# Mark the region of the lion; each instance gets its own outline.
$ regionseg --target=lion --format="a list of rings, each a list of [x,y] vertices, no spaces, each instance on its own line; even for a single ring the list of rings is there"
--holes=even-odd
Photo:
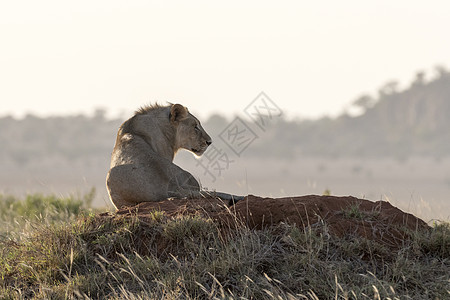
[[[212,193],[201,189],[200,184],[191,174],[173,163],[174,156],[179,149],[185,149],[200,157],[212,142],[211,138],[202,127],[198,119],[189,112],[187,108],[180,104],[171,104],[165,107],[155,104],[140,108],[134,115],[120,126],[111,158],[110,170],[107,175],[106,184],[110,199],[117,209],[126,206],[133,206],[142,202],[157,202],[173,197],[177,198],[215,196],[232,204],[245,197],[217,192]]]

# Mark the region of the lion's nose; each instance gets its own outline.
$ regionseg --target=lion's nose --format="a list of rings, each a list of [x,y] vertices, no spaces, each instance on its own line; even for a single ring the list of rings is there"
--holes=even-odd
[[[206,143],[208,146],[211,145],[212,141],[210,140],[208,141],[206,141]]]

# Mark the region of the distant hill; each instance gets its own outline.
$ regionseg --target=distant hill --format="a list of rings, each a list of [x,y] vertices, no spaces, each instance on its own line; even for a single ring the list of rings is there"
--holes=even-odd
[[[320,156],[394,157],[402,159],[412,155],[432,156],[439,158],[450,155],[450,73],[441,67],[436,78],[426,82],[421,72],[406,90],[398,91],[394,81],[381,88],[377,97],[362,96],[353,103],[353,108],[361,111],[359,116],[344,114],[334,119],[325,117],[317,120],[304,120],[288,121],[280,117],[264,132],[258,132],[259,138],[246,149],[244,155],[263,157],[269,156],[283,158],[299,155]],[[0,118],[0,138],[2,142],[0,149],[0,162],[4,170],[9,167],[33,164],[60,164],[78,162],[82,164],[107,164],[113,147],[117,130],[123,120],[110,120],[104,117],[105,112],[100,110],[91,117],[80,115],[74,116],[41,118],[31,115],[19,120],[8,116]],[[219,146],[225,147],[217,137],[232,120],[219,115],[213,115],[203,123]]]
[[[28,115],[24,118],[19,120],[8,116],[0,119],[0,139],[2,142],[0,149],[0,162],[7,165],[11,164],[24,165],[46,161],[91,161],[110,154],[114,143],[117,130],[120,124],[120,120],[107,120],[104,116],[104,112],[98,111],[93,117],[89,117],[82,115],[73,116],[40,118],[32,115]]]
[[[450,73],[440,67],[437,77],[425,83],[423,73],[418,73],[415,79],[408,88],[402,91],[397,91],[396,82],[390,82],[380,89],[377,98],[362,96],[353,103],[353,107],[358,109],[363,113],[358,116],[353,117],[348,114],[344,114],[334,119],[324,118],[312,121],[308,120],[293,122],[288,122],[281,120],[275,125],[248,150],[254,154],[265,155],[302,155],[323,156],[394,157],[402,159],[412,155],[440,157],[448,156],[450,152]]]

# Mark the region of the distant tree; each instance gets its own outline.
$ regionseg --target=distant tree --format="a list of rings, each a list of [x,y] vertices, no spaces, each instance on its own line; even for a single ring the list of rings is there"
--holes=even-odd
[[[443,78],[449,75],[450,73],[445,67],[441,65],[436,65],[438,66],[435,66],[434,70],[437,75],[438,78]]]
[[[225,129],[228,124],[229,123],[227,119],[221,115],[216,113],[216,114],[211,115],[205,123],[204,121],[204,125],[211,133],[215,133],[220,132]]]
[[[380,88],[379,92],[380,96],[380,98],[387,95],[391,95],[397,93],[398,93],[398,82],[394,80],[388,82]]]
[[[105,118],[107,111],[105,108],[96,108],[94,112],[94,119],[98,121],[102,121],[106,119]]]
[[[374,105],[376,101],[374,98],[368,95],[362,95],[356,99],[352,104],[352,106],[362,110],[364,112],[366,111]]]
[[[425,73],[424,71],[420,71],[416,73],[415,78],[412,83],[412,86],[421,86],[425,84]]]

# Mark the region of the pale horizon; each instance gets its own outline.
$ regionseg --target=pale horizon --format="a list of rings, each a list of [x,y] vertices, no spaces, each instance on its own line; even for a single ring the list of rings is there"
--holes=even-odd
[[[428,78],[432,77],[434,66],[450,67],[450,42],[446,37],[450,22],[447,13],[450,9],[450,2],[434,1],[430,4],[420,1],[406,1],[366,3],[355,1],[304,3],[289,1],[275,4],[267,1],[230,2],[190,1],[151,2],[89,1],[66,2],[56,1],[16,1],[0,3],[0,36],[2,43],[0,50],[0,116],[12,115],[18,118],[30,113],[40,116],[90,114],[97,108],[105,108],[113,116],[134,111],[140,106],[158,101],[163,104],[167,102],[182,103],[203,118],[217,112],[229,116],[240,113],[263,90],[283,111],[288,117],[315,118],[340,115],[359,95],[368,94],[376,97],[377,90],[387,82],[394,80],[399,82],[401,90],[407,87],[418,71],[425,71]]]

